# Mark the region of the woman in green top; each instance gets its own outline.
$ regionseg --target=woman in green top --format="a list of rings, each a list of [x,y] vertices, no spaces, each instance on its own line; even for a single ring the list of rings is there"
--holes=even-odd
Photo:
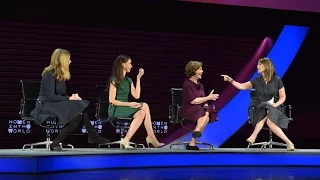
[[[130,92],[135,99],[139,99],[141,90],[140,80],[144,73],[144,71],[141,67],[137,76],[136,84],[136,88],[133,84],[133,82],[130,77],[126,77],[126,73],[129,73],[132,67],[131,58],[125,55],[120,55],[115,59],[112,70],[112,74],[108,82],[109,86],[109,103],[108,114],[112,117],[133,118],[129,129],[125,137],[121,140],[120,144],[125,148],[134,148],[128,144],[131,138],[135,133],[143,122],[148,135],[146,138],[147,145],[151,144],[155,147],[160,147],[164,146],[164,143],[160,143],[155,136],[153,131],[150,112],[148,104],[144,103],[132,102],[128,102],[128,96]]]

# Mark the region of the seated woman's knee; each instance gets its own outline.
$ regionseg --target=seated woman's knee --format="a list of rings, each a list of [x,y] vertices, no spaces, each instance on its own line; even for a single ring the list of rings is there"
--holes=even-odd
[[[140,118],[144,119],[145,115],[146,117],[146,112],[142,110],[140,110],[136,112],[134,116],[136,117],[140,117]]]
[[[141,109],[149,110],[149,107],[147,103],[142,103],[142,105]]]

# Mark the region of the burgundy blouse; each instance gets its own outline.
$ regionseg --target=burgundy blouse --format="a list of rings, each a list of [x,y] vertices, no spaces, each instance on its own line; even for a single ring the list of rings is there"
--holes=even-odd
[[[205,97],[204,87],[200,82],[196,83],[187,78],[188,79],[185,79],[183,84],[182,99],[181,107],[180,112],[180,117],[196,121],[200,118],[204,116],[206,111],[208,111],[210,115],[210,117],[209,115],[210,121],[215,121],[217,117],[217,113],[213,104],[214,101],[208,101],[201,104],[191,104],[192,101],[196,98],[201,97]]]

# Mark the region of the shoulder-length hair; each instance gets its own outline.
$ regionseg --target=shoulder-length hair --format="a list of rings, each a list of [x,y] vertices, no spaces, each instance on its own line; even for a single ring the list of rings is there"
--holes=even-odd
[[[54,74],[57,80],[61,81],[65,81],[70,79],[71,77],[69,69],[70,57],[71,53],[67,50],[57,48],[59,49],[55,49],[51,56],[51,58],[50,65],[43,69],[42,76],[43,76],[45,72],[52,71],[53,71]]]
[[[109,87],[110,83],[111,83],[117,87],[117,88],[121,85],[124,80],[123,72],[123,68],[122,63],[126,63],[129,59],[132,59],[129,56],[125,55],[119,55],[115,60],[113,64],[112,71],[112,73],[107,83],[107,90]]]
[[[275,69],[273,64],[271,60],[270,59],[265,57],[266,58],[263,58],[259,59],[259,63],[263,64],[265,68],[264,75],[264,79],[268,82],[270,82],[276,75]]]
[[[191,77],[195,75],[197,70],[201,67],[202,67],[203,63],[198,61],[190,61],[186,64],[185,69],[185,74],[187,77]]]

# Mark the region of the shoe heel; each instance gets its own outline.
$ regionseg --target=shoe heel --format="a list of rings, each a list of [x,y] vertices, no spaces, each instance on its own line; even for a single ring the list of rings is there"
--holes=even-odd
[[[164,144],[162,143],[157,144],[153,142],[152,141],[152,140],[147,137],[146,138],[147,147],[150,148],[150,145],[151,143],[154,148],[159,148],[164,146]]]
[[[120,145],[120,149],[124,148],[124,146],[125,148],[124,143],[122,138],[119,143]]]
[[[246,142],[248,143],[248,146],[250,146],[254,143],[250,142],[247,138]]]
[[[124,140],[122,138],[120,141],[120,149],[124,148],[125,149],[133,149],[133,147],[129,145],[125,146]]]
[[[150,143],[151,143],[148,137],[146,137],[146,143],[148,148],[150,148]]]
[[[289,149],[287,147],[287,151],[294,151],[295,149],[293,142],[292,145],[293,147]]]

